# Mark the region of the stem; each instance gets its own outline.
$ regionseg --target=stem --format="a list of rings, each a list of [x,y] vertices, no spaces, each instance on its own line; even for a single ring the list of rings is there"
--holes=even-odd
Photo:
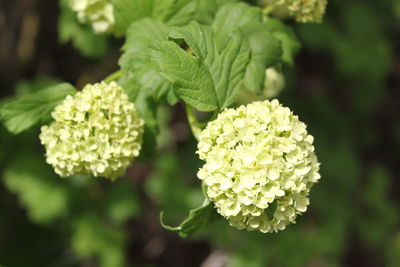
[[[274,11],[274,10],[277,6],[277,4],[275,3],[268,5],[262,9],[263,14],[268,16],[270,13]]]
[[[113,81],[115,81],[121,77],[122,73],[122,71],[120,70],[117,71],[111,74],[104,79],[104,82],[109,83]]]
[[[185,105],[186,113],[189,124],[192,132],[194,136],[197,140],[199,140],[199,136],[202,130],[202,123],[199,122],[193,110],[193,108],[188,105]]]

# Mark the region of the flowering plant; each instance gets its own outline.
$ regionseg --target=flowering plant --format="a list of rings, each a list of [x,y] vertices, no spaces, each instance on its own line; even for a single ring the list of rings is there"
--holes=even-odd
[[[180,236],[188,236],[217,218],[225,217],[231,225],[239,229],[258,230],[264,233],[282,230],[307,209],[312,186],[319,180],[319,165],[313,144],[313,137],[307,133],[306,126],[290,109],[283,106],[275,99],[284,87],[283,68],[293,64],[293,57],[299,48],[299,44],[291,28],[273,16],[283,10],[300,22],[321,22],[327,1],[265,1],[257,6],[234,0],[136,0],[61,0],[60,36],[62,41],[72,41],[75,47],[88,56],[96,56],[103,39],[97,39],[89,49],[85,38],[125,38],[118,70],[98,83],[88,84],[81,91],[66,83],[48,87],[3,103],[0,108],[1,119],[10,131],[16,134],[41,124],[40,140],[45,149],[46,160],[60,177],[84,176],[105,177],[114,180],[123,176],[138,157],[145,161],[156,154],[159,128],[156,111],[159,106],[176,104],[181,101],[185,106],[189,125],[198,141],[198,155],[205,163],[198,172],[204,192],[204,203],[201,207],[191,210],[188,217],[177,227],[168,226],[161,220],[166,229],[179,232]],[[207,120],[199,121],[198,116],[208,116]]]

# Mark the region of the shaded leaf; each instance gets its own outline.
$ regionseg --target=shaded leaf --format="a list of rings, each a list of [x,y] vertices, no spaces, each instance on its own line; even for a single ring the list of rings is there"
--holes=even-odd
[[[133,185],[126,182],[121,182],[117,183],[113,183],[110,187],[107,193],[106,202],[108,213],[115,223],[124,223],[128,219],[136,215],[140,212],[140,202],[138,197],[138,193],[136,189]]]
[[[150,60],[150,56],[148,50],[154,40],[168,40],[169,27],[163,23],[150,18],[145,18],[130,25],[127,32],[127,39],[123,47],[124,52],[119,61],[123,75],[122,79],[124,88],[128,88],[135,87],[139,90],[149,90],[156,100],[164,100],[172,105],[176,103],[178,99],[173,90],[172,84],[162,76],[160,74],[157,69],[157,65]]]
[[[274,217],[275,212],[277,208],[277,202],[276,200],[271,203],[270,204],[265,211],[265,213],[266,213],[269,220],[272,220]]]
[[[125,32],[131,23],[146,17],[150,17],[166,23],[167,24],[173,26],[185,25],[190,21],[197,6],[197,1],[187,0],[113,0],[114,12],[116,22],[116,26],[119,31]]]
[[[279,20],[270,18],[267,18],[264,23],[267,29],[274,34],[275,37],[282,42],[282,46],[283,50],[282,58],[283,62],[285,62],[289,64],[293,64],[294,57],[296,53],[297,53],[301,46],[294,33],[292,29]]]
[[[156,150],[157,144],[156,139],[159,132],[157,117],[157,105],[154,100],[149,94],[150,93],[144,90],[139,90],[135,103],[137,110],[140,115],[145,121],[142,147],[140,153],[138,160],[144,161],[153,156]]]
[[[216,34],[216,40],[220,51],[226,46],[234,32],[239,29],[243,32],[244,37],[250,45],[251,53],[251,58],[250,62],[247,66],[244,82],[245,88],[260,94],[264,87],[265,79],[265,70],[269,67],[279,62],[282,55],[282,44],[262,21],[262,13],[260,8],[256,7],[241,2],[224,5],[218,12],[212,26]]]
[[[219,52],[226,46],[230,40],[233,34],[237,29],[242,27],[250,23],[258,22],[262,22],[262,13],[260,8],[252,6],[242,2],[237,3],[229,4],[222,6],[216,15],[215,19],[212,25],[212,27],[215,33],[215,38]]]
[[[45,163],[42,158],[30,153],[21,153],[21,155],[6,168],[3,175],[4,183],[9,190],[17,195],[19,201],[26,209],[31,220],[40,224],[47,224],[67,214],[69,206],[70,196],[68,189],[63,183],[51,170]]]
[[[200,23],[207,24],[212,24],[213,21],[216,14],[221,7],[226,4],[231,3],[237,2],[237,0],[200,0],[202,1],[198,1],[198,6],[196,10],[195,16],[195,20],[199,21]]]
[[[69,95],[73,95],[76,93],[76,89],[72,85],[65,83],[60,84],[43,89],[34,93],[24,95],[16,99],[5,102],[0,107],[0,118],[8,130],[13,133],[17,134],[34,126],[39,124],[43,124],[47,122],[51,119],[51,114],[54,108],[64,100]]]
[[[191,22],[187,27],[177,28],[168,35],[173,39],[184,40],[193,53],[191,54],[185,51],[172,41],[159,41],[154,43],[154,47],[152,53],[152,58],[157,64],[162,74],[173,83],[177,93],[185,102],[199,110],[204,111],[222,110],[234,102],[237,93],[241,86],[243,79],[245,70],[249,60],[249,46],[243,39],[241,32],[237,31],[223,51],[219,54],[211,27],[205,25],[201,25],[196,22]]]
[[[72,225],[73,230],[70,241],[72,249],[79,257],[86,258],[96,256],[99,260],[99,266],[105,267],[108,266],[125,266],[124,260],[124,248],[125,238],[124,233],[120,227],[113,226],[105,222],[103,222],[101,217],[89,211],[89,212],[76,218]]]
[[[163,212],[160,213],[160,221],[163,227],[167,230],[177,232],[181,237],[185,238],[189,237],[197,231],[203,228],[213,222],[218,216],[215,209],[213,204],[206,200],[202,206],[195,209],[190,210],[188,216],[179,226],[175,227],[170,226],[166,225],[163,221]]]

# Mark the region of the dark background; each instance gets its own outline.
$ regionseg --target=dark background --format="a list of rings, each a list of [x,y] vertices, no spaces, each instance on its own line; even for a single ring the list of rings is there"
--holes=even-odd
[[[168,222],[178,223],[189,208],[195,207],[202,199],[196,175],[197,169],[201,164],[194,153],[196,146],[187,125],[182,105],[159,108],[160,124],[166,125],[159,140],[161,151],[149,162],[135,164],[129,171],[127,177],[112,183],[101,180],[89,181],[82,177],[73,177],[68,180],[59,179],[45,163],[42,149],[37,138],[39,128],[14,137],[0,125],[0,266],[213,266],[400,266],[400,156],[400,1],[378,0],[329,1],[327,14],[323,24],[292,24],[303,47],[296,58],[294,67],[285,66],[286,87],[278,99],[300,116],[301,120],[307,123],[309,132],[315,137],[315,145],[321,165],[322,180],[311,190],[311,206],[304,216],[298,219],[298,223],[277,234],[264,234],[234,230],[223,219],[188,240],[161,229],[158,220],[159,210],[165,210]],[[15,94],[22,95],[58,81],[66,81],[81,87],[86,84],[99,81],[118,68],[119,48],[124,40],[86,37],[81,38],[97,48],[91,53],[80,53],[71,42],[60,44],[58,33],[59,6],[57,1],[43,0],[0,0],[0,100]]]

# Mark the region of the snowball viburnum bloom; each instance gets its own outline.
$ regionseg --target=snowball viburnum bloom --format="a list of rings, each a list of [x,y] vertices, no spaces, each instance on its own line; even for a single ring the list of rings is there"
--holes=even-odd
[[[322,22],[325,11],[327,4],[327,0],[279,0],[279,3],[283,6],[287,7],[289,11],[296,21],[301,22]]]
[[[254,102],[246,106],[241,106],[236,109],[227,109],[218,115],[216,120],[209,122],[206,128],[200,133],[197,154],[206,162],[197,175],[205,183],[207,196],[216,206],[218,213],[227,218],[232,226],[240,229],[257,230],[266,233],[285,229],[288,224],[295,223],[296,216],[306,211],[309,201],[308,195],[312,185],[320,179],[319,164],[314,151],[313,137],[307,133],[305,124],[299,121],[297,117],[288,108],[284,107],[276,100],[260,102]]]
[[[111,1],[107,0],[69,0],[70,5],[73,11],[77,12],[77,16],[79,21],[83,23],[87,23],[92,25],[93,30],[98,33],[109,32],[113,27],[115,23],[115,20],[113,12],[113,7]]]
[[[114,82],[108,83],[102,83],[87,85],[73,97],[68,95],[63,103],[56,107],[52,114],[55,121],[48,126],[42,126],[40,137],[41,143],[45,146],[47,162],[54,167],[56,173],[63,177],[71,176],[76,174],[91,175],[113,179],[123,176],[127,168],[139,154],[141,147],[144,122],[139,116],[133,103],[129,101],[126,93]]]
[[[285,15],[284,14],[294,17],[296,21],[305,23],[308,22],[315,22],[319,23],[322,22],[325,11],[327,4],[327,0],[260,0],[260,4],[275,5],[276,7],[274,13]]]

